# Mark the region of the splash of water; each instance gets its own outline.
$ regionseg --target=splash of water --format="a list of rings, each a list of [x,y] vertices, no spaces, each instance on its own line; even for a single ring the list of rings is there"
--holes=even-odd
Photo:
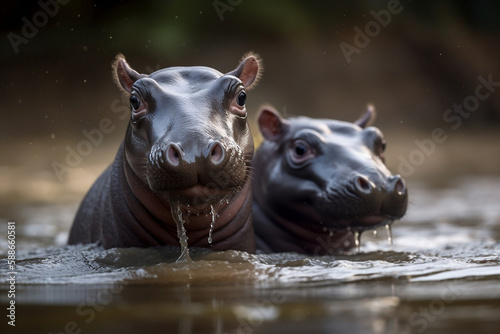
[[[171,208],[172,216],[176,223],[177,229],[177,234],[181,247],[181,254],[177,260],[177,262],[187,262],[191,264],[192,260],[189,254],[188,243],[188,239],[184,225],[185,221],[184,221],[180,204],[178,201],[176,201],[171,203]]]
[[[211,246],[212,244],[212,236],[215,224],[216,214],[216,212],[213,205],[210,205],[211,211],[211,220],[209,232],[208,238],[208,242]]]
[[[392,229],[391,225],[389,224],[385,225],[385,226],[387,233],[388,241],[391,247],[393,246]]]

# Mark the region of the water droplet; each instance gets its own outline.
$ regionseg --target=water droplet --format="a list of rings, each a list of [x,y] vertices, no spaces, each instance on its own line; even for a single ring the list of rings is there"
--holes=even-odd
[[[361,232],[358,231],[354,231],[354,239],[358,254],[360,252],[361,238]]]
[[[378,233],[378,231],[377,230],[373,230],[373,236],[376,237],[377,237]]]
[[[387,233],[388,241],[391,247],[393,246],[392,229],[390,224],[389,224],[385,225],[385,226]]]
[[[212,236],[215,224],[216,215],[217,215],[216,213],[213,205],[210,205],[211,211],[211,220],[209,232],[208,241],[209,244],[212,245]]]
[[[179,240],[181,247],[181,253],[176,262],[186,262],[191,263],[192,261],[189,254],[188,243],[188,239],[184,225],[185,221],[184,221],[180,203],[177,201],[171,203],[171,211],[173,219],[176,223],[177,229],[177,236]]]
[[[333,230],[329,230],[329,237],[333,237],[334,231]]]

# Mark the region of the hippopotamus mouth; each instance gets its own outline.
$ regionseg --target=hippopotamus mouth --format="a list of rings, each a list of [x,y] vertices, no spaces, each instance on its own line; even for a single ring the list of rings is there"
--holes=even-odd
[[[372,187],[364,189],[355,187],[360,182],[355,178],[354,186],[350,184],[334,182],[336,185],[335,189],[331,186],[316,194],[309,199],[304,201],[304,214],[313,218],[313,221],[318,222],[318,226],[333,230],[343,230],[362,231],[376,229],[382,226],[390,224],[404,216],[407,208],[407,194],[406,187],[402,179],[398,176],[389,176],[389,182],[383,187]]]
[[[146,167],[146,177],[149,188],[166,202],[177,202],[184,213],[198,215],[211,212],[214,208],[218,208],[231,201],[234,195],[244,187],[250,177],[250,163],[253,152],[244,152],[240,147],[233,143],[229,144],[222,140],[217,142],[220,158],[216,159],[217,154],[207,154],[195,157],[188,161],[178,158],[172,153],[173,158],[167,158],[169,147],[162,145],[153,145]],[[179,157],[184,157],[184,153],[178,153]]]
[[[385,225],[391,224],[400,217],[395,217],[380,213],[373,214],[349,220],[346,219],[335,222],[336,229],[339,229],[339,225],[346,227],[341,229],[349,229],[355,231],[361,231],[375,229]]]
[[[238,189],[225,189],[211,188],[200,184],[185,189],[173,191],[160,192],[159,195],[170,202],[174,201],[178,202],[180,207],[185,214],[190,215],[202,215],[210,213],[215,208],[221,208],[231,201],[232,197],[237,193]]]
[[[360,216],[346,217],[348,216],[339,217],[335,214],[329,213],[331,214],[321,213],[316,211],[313,213],[308,213],[312,220],[317,222],[316,226],[318,230],[325,229],[336,231],[348,230],[357,231],[373,230],[383,226],[391,224],[402,217],[403,214],[396,216],[387,214],[380,212],[368,214]],[[312,225],[308,224],[308,225],[311,229]]]

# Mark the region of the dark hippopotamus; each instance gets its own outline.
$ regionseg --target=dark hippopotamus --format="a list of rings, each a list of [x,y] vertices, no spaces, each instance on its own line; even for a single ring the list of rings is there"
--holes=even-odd
[[[374,117],[374,109],[370,106],[365,115],[354,123],[325,119],[315,119],[301,117],[284,120],[273,108],[263,108],[258,119],[260,130],[265,140],[257,150],[254,157],[253,195],[254,201],[253,215],[257,249],[263,252],[281,252],[292,251],[319,255],[331,254],[339,250],[351,249],[356,243],[352,235],[387,224],[405,215],[408,195],[404,180],[398,175],[392,175],[385,165],[384,153],[386,144],[381,131],[374,127],[367,127]]]
[[[259,58],[255,55],[247,54],[237,68],[225,74],[208,67],[174,67],[162,69],[149,75],[140,74],[130,67],[122,55],[118,55],[113,65],[114,76],[119,87],[130,101],[131,116],[124,142],[119,149],[114,162],[96,181],[84,199],[76,215],[69,237],[69,244],[100,242],[105,248],[120,247],[144,247],[162,245],[183,245],[184,254],[187,248],[186,233],[190,246],[209,247],[214,250],[226,250],[230,249],[255,252],[255,244],[251,218],[252,201],[251,194],[250,168],[254,150],[253,141],[248,124],[245,104],[247,91],[254,87],[260,74]]]

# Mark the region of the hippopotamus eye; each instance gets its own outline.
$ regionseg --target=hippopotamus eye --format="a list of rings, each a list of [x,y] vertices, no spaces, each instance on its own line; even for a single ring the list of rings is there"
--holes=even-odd
[[[298,156],[302,156],[307,152],[307,148],[306,146],[301,144],[297,144],[297,146],[295,146],[295,154]]]
[[[139,98],[135,95],[131,95],[130,98],[130,104],[131,108],[133,111],[137,110],[140,106],[141,102]]]
[[[386,142],[383,138],[382,140],[380,149],[380,153],[381,153],[385,152],[386,148]]]
[[[375,142],[375,148],[374,150],[377,155],[382,156],[386,149],[386,142],[384,138],[382,137],[378,137]]]
[[[294,142],[291,146],[289,155],[291,162],[295,165],[302,165],[306,162],[311,159],[315,156],[315,152],[313,148],[306,141],[299,139]]]
[[[242,92],[240,92],[237,98],[237,100],[236,100],[238,105],[242,107],[245,105],[246,99],[246,94],[243,90]]]
[[[379,140],[377,140],[375,148],[375,152],[384,163],[385,163],[385,155],[384,153],[386,149],[386,142],[383,138],[379,138]]]
[[[246,93],[243,89],[232,100],[230,106],[230,112],[242,118],[246,118],[247,115],[245,106],[246,100]]]
[[[131,119],[132,117],[132,123],[136,124],[140,119],[147,115],[147,105],[142,101],[140,97],[134,94],[133,93],[130,97],[130,105],[132,112]]]

